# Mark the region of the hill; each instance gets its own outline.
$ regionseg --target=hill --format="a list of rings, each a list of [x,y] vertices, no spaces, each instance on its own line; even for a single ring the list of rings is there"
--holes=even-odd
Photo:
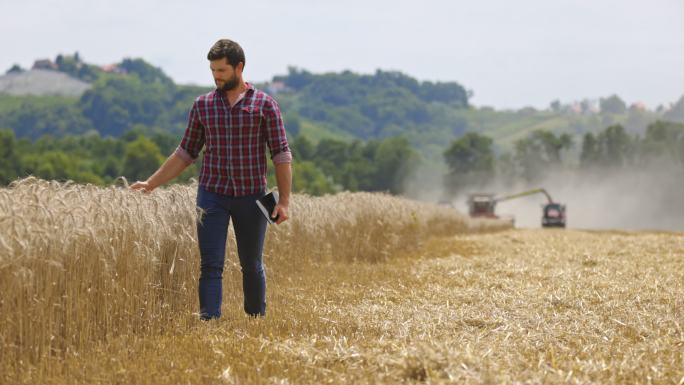
[[[291,121],[306,134],[315,129],[343,138],[377,139],[400,135],[405,137],[430,161],[441,164],[443,151],[450,142],[469,131],[492,137],[496,153],[512,152],[516,142],[539,130],[548,131],[556,135],[569,134],[577,145],[585,133],[597,133],[609,125],[621,124],[629,134],[643,135],[648,125],[667,115],[667,110],[651,111],[640,105],[628,106],[615,95],[595,101],[586,100],[562,104],[558,101],[551,103],[548,109],[523,108],[518,110],[498,110],[470,105],[469,100],[473,93],[456,82],[437,83],[421,82],[405,74],[378,70],[373,75],[357,74],[347,71],[339,73],[313,74],[305,70],[290,68],[287,75],[274,77],[273,81],[264,86],[273,93],[289,115]],[[684,99],[675,106],[680,105],[684,111]]]
[[[558,100],[543,110],[529,108],[502,111],[470,104],[473,92],[456,82],[422,82],[403,73],[378,70],[371,75],[349,72],[314,74],[302,69],[290,68],[288,73],[256,86],[272,94],[280,104],[296,162],[296,190],[317,194],[345,190],[406,192],[407,181],[415,172],[420,178],[412,184],[437,190],[448,172],[450,189],[473,185],[470,177],[485,181],[493,178],[539,180],[545,168],[602,165],[629,167],[662,153],[679,162],[683,130],[681,125],[654,122],[663,118],[672,122],[684,121],[684,97],[670,109],[648,110],[638,105],[627,106],[618,96],[562,104]],[[197,95],[208,92],[212,87],[178,85],[160,69],[140,59],[124,59],[120,63],[104,66],[88,65],[76,54],[39,62],[51,69],[50,75],[89,85],[79,96],[0,95],[0,140],[6,150],[0,153],[0,184],[30,174],[50,179],[69,179],[105,184],[122,174],[130,178],[144,178],[156,169],[165,156],[173,151],[185,129],[188,111]],[[137,157],[141,151],[150,156],[143,161]],[[6,75],[12,79],[21,74]],[[18,67],[8,72],[21,72]]]
[[[276,76],[269,82],[257,85],[273,95],[281,105],[289,132],[294,136],[301,132],[315,141],[325,138],[369,140],[401,135],[405,137],[427,157],[439,157],[446,145],[466,132],[472,131],[492,137],[498,152],[510,150],[516,141],[539,129],[577,137],[587,132],[595,133],[612,124],[622,124],[629,133],[643,133],[648,125],[663,116],[666,111],[649,111],[639,106],[628,107],[615,96],[597,101],[586,101],[552,105],[546,111],[526,108],[515,111],[472,106],[469,100],[473,93],[457,82],[421,82],[405,74],[379,70],[372,74],[358,74],[348,71],[337,73],[314,74],[302,69],[290,68],[286,75]],[[78,134],[92,129],[104,136],[118,136],[134,128],[151,130],[156,129],[179,135],[183,132],[188,111],[193,99],[212,88],[177,85],[161,70],[140,59],[125,59],[121,62],[106,66],[97,66],[85,63],[77,54],[70,56],[59,55],[54,62],[46,61],[55,71],[35,70],[0,76],[0,128],[12,128],[19,137],[35,138],[46,133],[60,136],[70,133]],[[62,105],[67,102],[46,103],[41,97],[55,95],[67,97],[75,111],[69,116],[55,112],[53,104]],[[35,116],[50,116],[51,122],[35,123]],[[60,124],[61,120],[73,121],[75,117],[83,124]],[[65,131],[54,127],[73,127]]]

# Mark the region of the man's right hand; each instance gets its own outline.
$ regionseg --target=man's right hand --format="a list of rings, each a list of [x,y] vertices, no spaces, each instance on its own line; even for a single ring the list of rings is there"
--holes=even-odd
[[[179,175],[191,164],[187,162],[175,151],[160,167],[154,174],[144,181],[137,181],[128,188],[133,191],[138,190],[143,190],[143,192],[148,193],[152,192],[155,188],[160,186],[171,180]],[[150,183],[151,180],[154,183]]]
[[[130,190],[135,191],[139,190],[143,190],[144,193],[149,193],[153,191],[155,189],[146,181],[137,181],[137,182],[130,186]]]

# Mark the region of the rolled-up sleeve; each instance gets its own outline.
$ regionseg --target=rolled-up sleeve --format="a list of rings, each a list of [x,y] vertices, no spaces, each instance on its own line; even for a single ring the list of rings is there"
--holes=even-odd
[[[292,155],[288,143],[285,128],[279,107],[276,101],[269,96],[265,101],[263,109],[264,117],[263,123],[267,142],[273,163],[276,164],[292,162]]]
[[[205,142],[204,127],[201,122],[199,114],[199,110],[198,102],[195,101],[190,111],[186,130],[182,140],[175,153],[188,164],[192,163],[196,161],[203,147]]]

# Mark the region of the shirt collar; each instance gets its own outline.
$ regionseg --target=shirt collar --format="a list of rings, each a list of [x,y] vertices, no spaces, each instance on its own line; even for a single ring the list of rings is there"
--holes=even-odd
[[[231,108],[238,104],[238,103],[248,95],[256,90],[256,89],[253,84],[249,82],[245,82],[246,88],[244,92],[240,94],[234,105],[230,106]],[[215,88],[215,93],[222,99],[227,102],[227,100],[224,93],[222,92],[217,88],[216,90]]]

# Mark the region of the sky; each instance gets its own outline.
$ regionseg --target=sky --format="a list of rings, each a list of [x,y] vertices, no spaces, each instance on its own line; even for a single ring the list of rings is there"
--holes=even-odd
[[[198,1],[162,0],[0,0],[0,71],[4,72],[16,63],[27,69],[38,58],[54,58],[57,54],[78,52],[85,61],[95,64],[116,63],[127,57],[139,57],[161,68],[178,83],[212,85],[206,54],[213,43],[220,38],[230,38],[242,44],[246,54],[245,78],[254,82],[266,81],[294,66],[318,73],[349,70],[359,73],[373,73],[378,69],[399,71],[423,81],[456,81],[473,93],[472,104],[503,109],[527,107],[546,108],[553,99],[564,102],[618,95],[628,103],[641,102],[652,108],[678,100],[684,92],[684,0],[516,0],[444,1],[358,0],[332,1],[322,0]]]

